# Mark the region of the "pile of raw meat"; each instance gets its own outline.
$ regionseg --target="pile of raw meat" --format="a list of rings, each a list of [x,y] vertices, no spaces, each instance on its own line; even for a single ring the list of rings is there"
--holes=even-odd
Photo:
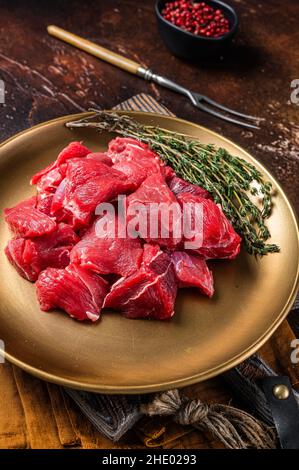
[[[210,258],[235,258],[239,252],[241,239],[236,233],[218,205],[214,203],[208,192],[179,178],[147,145],[130,138],[116,138],[110,142],[108,149],[105,153],[93,153],[79,142],[73,142],[60,152],[55,162],[32,177],[31,184],[36,185],[37,194],[13,207],[5,210],[5,219],[14,235],[6,247],[6,255],[22,277],[36,283],[37,294],[41,309],[46,311],[57,308],[64,310],[72,317],[78,320],[98,320],[102,307],[117,310],[129,318],[149,318],[162,320],[172,318],[178,287],[197,287],[201,293],[211,297],[214,291],[212,274],[205,261]],[[95,230],[96,217],[95,210],[99,203],[114,200],[120,194],[127,194],[126,203],[128,207],[137,202],[142,203],[147,207],[152,202],[169,204],[173,203],[200,202],[203,208],[203,242],[200,248],[188,251],[183,249],[183,240],[171,236],[167,238],[118,238],[107,234],[101,238]]]

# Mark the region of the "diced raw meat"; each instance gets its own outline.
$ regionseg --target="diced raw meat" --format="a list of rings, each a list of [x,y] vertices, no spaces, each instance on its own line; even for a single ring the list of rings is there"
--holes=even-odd
[[[67,181],[65,177],[60,183],[54,195],[52,196],[50,210],[50,214],[55,215],[58,220],[59,220],[59,215],[58,217],[59,212],[62,212],[62,214],[67,214],[66,210],[65,212],[64,210],[63,203],[65,195],[65,189]],[[72,219],[70,214],[70,220]]]
[[[36,283],[37,294],[41,309],[46,311],[58,308],[65,310],[70,316],[80,321],[85,320],[97,321],[99,317],[104,298],[108,289],[108,283],[98,275],[84,269],[76,265],[69,265],[66,269],[61,269],[49,268],[41,272]]]
[[[233,259],[238,255],[240,248],[241,238],[235,231],[223,212],[220,206],[215,204],[212,200],[203,198],[189,193],[182,193],[177,195],[177,199],[181,204],[186,203],[198,203],[202,204],[203,233],[202,246],[193,250],[194,252],[204,256],[206,258],[222,258]]]
[[[172,192],[176,195],[184,193],[188,193],[196,195],[204,198],[211,199],[212,199],[211,195],[209,192],[197,185],[192,184],[180,178],[174,174],[171,178],[167,180],[167,182]]]
[[[111,157],[114,163],[118,161],[123,159],[123,158],[132,154],[132,149],[149,150],[149,146],[145,143],[133,138],[127,137],[116,137],[110,141],[108,145],[108,149],[106,153]]]
[[[5,250],[7,256],[9,260],[15,267],[21,276],[30,281],[36,281],[40,272],[48,267],[63,268],[69,264],[70,258],[70,252],[74,245],[79,241],[79,237],[75,233],[70,226],[63,224],[59,224],[56,230],[50,234],[45,235],[31,239],[19,238],[9,240],[8,244]]]
[[[214,294],[213,277],[212,272],[208,268],[206,262],[203,257],[190,254],[186,252],[182,252],[176,251],[171,256],[174,266],[176,274],[177,279],[179,283],[179,287],[196,287],[210,298]]]
[[[91,151],[85,146],[80,142],[74,141],[67,145],[59,154],[55,162],[54,163],[55,166],[59,166],[63,164],[65,162],[70,159],[77,158],[81,158],[91,153]]]
[[[174,170],[171,167],[167,165],[168,166],[163,167],[162,172],[164,177],[167,182],[168,183],[176,174]]]
[[[91,230],[86,233],[78,244],[73,249],[71,253],[71,261],[100,274],[116,274],[122,276],[127,276],[138,270],[141,264],[143,254],[143,250],[140,239],[127,238],[122,238],[118,236],[118,227],[120,223],[119,219],[111,214],[110,218],[106,217],[107,223],[107,228],[103,234],[96,232],[96,222]]]
[[[53,232],[56,229],[57,225],[55,221],[47,215],[35,208],[36,204],[36,198],[35,196],[21,202],[12,208],[8,208],[4,210],[5,219],[8,224],[10,229],[18,236],[29,237],[34,237]]]
[[[180,207],[174,195],[165,182],[161,174],[157,173],[148,176],[136,191],[127,197],[127,218],[128,222],[131,226],[127,228],[134,228],[134,213],[139,211],[140,206],[144,207],[146,212],[146,225],[143,231],[137,223],[135,228],[146,241],[156,243],[164,247],[173,248],[181,241],[181,214]],[[154,236],[154,228],[153,224],[156,224],[157,231],[157,236]],[[155,203],[157,211],[154,213],[153,203]],[[158,204],[161,204],[159,208]],[[165,232],[166,236],[163,236]]]
[[[90,150],[79,142],[72,142],[60,152],[56,160],[45,168],[37,173],[32,177],[30,182],[32,185],[37,184],[41,177],[47,174],[52,170],[58,167],[68,160],[74,158],[80,158],[85,156],[91,153]]]
[[[170,319],[174,313],[174,306],[178,287],[195,287],[208,296],[212,296],[214,291],[213,276],[206,263],[207,258],[235,258],[240,250],[241,239],[225,216],[220,206],[215,204],[209,192],[178,177],[148,145],[135,139],[118,137],[110,142],[107,152],[92,152],[79,142],[73,142],[61,151],[55,161],[32,177],[31,183],[37,185],[37,195],[4,211],[6,221],[16,237],[8,242],[5,252],[9,260],[22,277],[30,281],[36,281],[37,295],[42,310],[63,309],[74,319],[95,321],[99,318],[102,307],[116,309],[129,318]],[[191,211],[191,234],[184,233],[186,221],[184,209]],[[101,213],[95,210],[103,202],[112,202],[112,212],[101,206]],[[116,196],[128,194],[122,207],[116,204]],[[198,211],[189,205],[199,204],[202,211]],[[199,222],[196,233],[192,233]]]
[[[50,194],[41,194],[43,195],[37,194],[37,203],[36,208],[41,212],[49,216],[51,216],[51,209],[53,198],[53,194],[49,193]]]
[[[150,243],[146,243],[143,248],[143,255],[142,262],[143,266],[149,266],[156,257],[160,254],[161,254],[160,246],[155,244]]]
[[[50,216],[50,211],[54,193],[64,177],[64,172],[59,169],[61,168],[54,168],[47,173],[41,177],[37,184],[37,209],[46,214]],[[66,165],[63,166],[66,168]]]
[[[54,193],[62,180],[64,176],[61,172],[59,168],[54,168],[46,174],[42,176],[39,180],[37,184],[37,189],[39,193]]]
[[[86,158],[89,159],[95,160],[103,163],[109,166],[112,166],[113,164],[112,159],[105,153],[98,152],[94,152],[87,155]]]
[[[134,139],[117,137],[117,138],[111,141],[108,148],[107,155],[112,158],[114,164],[113,167],[127,176],[129,181],[133,184],[134,189],[137,189],[144,180],[153,173],[159,173],[163,172],[164,164],[158,155],[150,149],[148,145]]]
[[[5,253],[7,257],[10,262],[21,276],[29,280],[34,280],[31,272],[28,273],[24,271],[23,266],[22,268],[23,262],[23,254],[25,246],[26,238],[17,238],[9,240],[7,245],[5,249]]]
[[[84,157],[90,153],[89,149],[78,142],[72,142],[67,147],[62,150],[55,161],[47,167],[32,177],[31,184],[37,184],[37,201],[36,208],[49,216],[54,193],[65,176],[67,165],[67,161],[72,158]]]
[[[107,296],[104,303],[104,307],[120,310],[127,318],[148,318],[160,320],[170,319],[174,313],[174,304],[177,291],[177,287],[174,269],[171,259],[169,255],[160,251],[158,256],[155,248],[151,262],[149,258],[149,251],[147,251],[147,264],[143,264],[140,269],[127,278],[122,278],[113,285],[110,292]]]
[[[57,220],[67,222],[77,229],[88,225],[93,215],[98,204],[106,201],[110,201],[120,194],[125,194],[132,190],[132,185],[127,180],[126,176],[103,163],[92,159],[72,159],[68,164],[65,178],[60,184],[54,196],[51,209],[51,214],[56,216]]]

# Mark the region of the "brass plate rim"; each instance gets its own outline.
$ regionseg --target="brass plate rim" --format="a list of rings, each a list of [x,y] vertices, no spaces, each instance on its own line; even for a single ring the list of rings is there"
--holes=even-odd
[[[200,373],[181,379],[148,385],[131,386],[103,385],[95,386],[85,382],[72,380],[49,373],[30,365],[11,354],[4,352],[5,359],[34,376],[43,380],[67,387],[96,393],[115,394],[143,394],[166,390],[174,388],[180,388],[198,383],[202,381],[210,379],[234,367],[255,353],[269,339],[285,318],[290,310],[296,297],[299,285],[299,264],[289,297],[280,313],[266,331],[250,346],[230,359],[218,366],[213,367],[206,372]],[[274,176],[268,171],[266,167],[248,152],[240,146],[229,139],[203,126],[184,119],[157,113],[151,113],[139,111],[124,110],[120,111],[112,111],[121,114],[128,114],[133,116],[138,116],[143,115],[147,117],[152,116],[155,118],[166,118],[173,121],[193,126],[212,135],[219,137],[224,141],[232,145],[237,149],[249,156],[250,159],[262,168],[263,172],[267,175],[275,182],[275,186],[283,197],[288,207],[296,228],[297,240],[299,247],[299,230],[296,212],[283,189]],[[67,119],[74,120],[93,114],[93,112],[83,112],[63,116],[40,123],[22,131],[8,138],[0,144],[0,149],[16,139],[33,130],[64,121]]]

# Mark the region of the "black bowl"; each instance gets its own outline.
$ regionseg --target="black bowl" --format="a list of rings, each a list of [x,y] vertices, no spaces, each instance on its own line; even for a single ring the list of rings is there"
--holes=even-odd
[[[156,3],[156,12],[158,27],[158,29],[166,45],[173,54],[181,58],[192,60],[206,59],[217,55],[221,55],[231,43],[232,39],[236,33],[238,26],[238,18],[234,9],[221,1],[215,0],[206,0],[206,3],[214,8],[222,10],[230,25],[230,29],[229,32],[218,38],[214,38],[199,36],[195,35],[176,26],[171,23],[162,16],[162,11],[168,0],[158,0]]]

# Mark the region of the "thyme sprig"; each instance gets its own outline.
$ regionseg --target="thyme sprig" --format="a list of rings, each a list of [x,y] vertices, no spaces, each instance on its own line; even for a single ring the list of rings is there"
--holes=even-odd
[[[67,123],[66,126],[70,128],[83,127],[93,128],[102,131],[114,132],[123,136],[136,138],[148,144],[153,150],[157,152],[163,161],[171,166],[178,175],[191,183],[199,185],[211,193],[215,202],[220,204],[224,212],[242,238],[248,252],[255,255],[264,255],[279,251],[278,245],[265,243],[271,237],[265,221],[270,216],[272,208],[272,198],[273,192],[271,182],[265,180],[262,174],[255,166],[241,158],[232,155],[223,148],[218,148],[212,144],[205,144],[186,135],[149,125],[144,125],[126,115],[120,115],[116,113],[96,110],[92,110],[95,114],[79,120]]]

